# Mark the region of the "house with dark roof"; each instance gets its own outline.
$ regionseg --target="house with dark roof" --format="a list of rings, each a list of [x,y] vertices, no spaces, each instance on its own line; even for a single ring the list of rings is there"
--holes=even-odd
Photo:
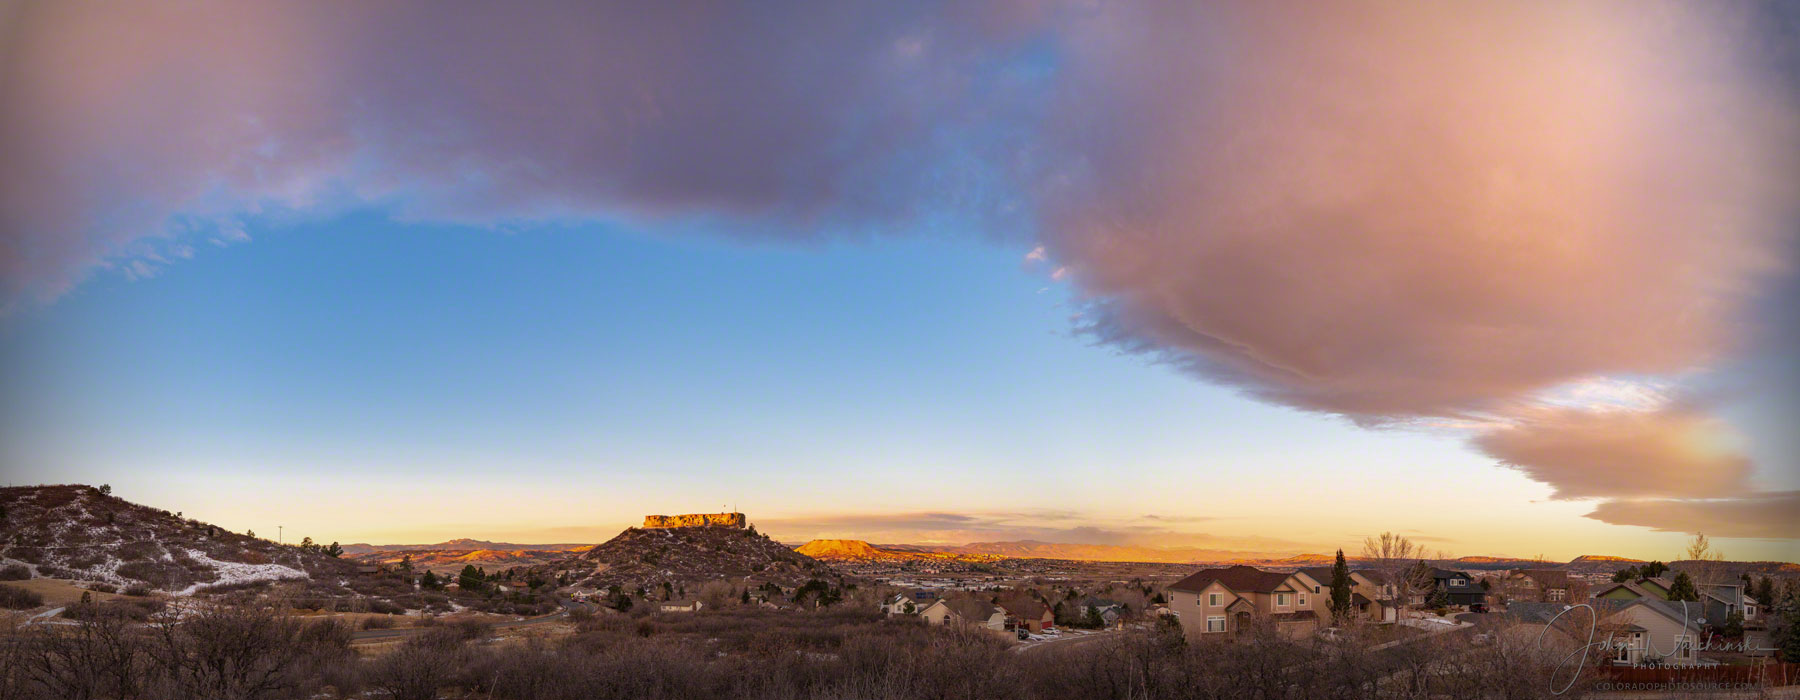
[[[1249,566],[1240,565],[1225,568],[1201,570],[1169,586],[1167,590],[1170,609],[1178,618],[1185,633],[1194,637],[1213,634],[1233,634],[1259,623],[1273,624],[1280,633],[1293,637],[1307,637],[1320,626],[1320,594],[1315,592],[1315,580],[1302,574],[1263,571]]]
[[[1470,607],[1486,604],[1486,591],[1470,576],[1463,572],[1434,568],[1429,570],[1433,581],[1433,591],[1426,596],[1427,600],[1437,597],[1440,591],[1450,606]]]

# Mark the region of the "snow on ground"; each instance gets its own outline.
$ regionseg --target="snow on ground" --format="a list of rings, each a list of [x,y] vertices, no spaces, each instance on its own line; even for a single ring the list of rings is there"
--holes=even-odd
[[[278,564],[249,564],[216,560],[198,550],[187,550],[188,555],[193,559],[212,568],[218,575],[218,580],[206,583],[198,583],[172,594],[180,596],[192,595],[203,588],[251,582],[309,578],[308,574],[301,570]]]

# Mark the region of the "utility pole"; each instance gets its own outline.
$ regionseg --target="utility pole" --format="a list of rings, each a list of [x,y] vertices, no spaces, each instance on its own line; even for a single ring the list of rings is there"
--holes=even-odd
[[[278,524],[278,544],[284,543],[284,535],[283,533],[284,527]]]

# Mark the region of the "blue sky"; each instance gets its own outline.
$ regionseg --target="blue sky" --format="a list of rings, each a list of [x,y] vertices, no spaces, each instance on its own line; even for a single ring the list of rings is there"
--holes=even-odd
[[[1530,503],[1543,489],[1442,436],[1356,428],[1340,418],[1262,404],[1075,333],[1070,289],[1014,247],[972,236],[885,238],[807,245],[747,244],[728,237],[668,237],[596,226],[543,226],[520,232],[400,221],[374,210],[318,221],[249,226],[250,242],[197,248],[195,256],[142,279],[106,269],[56,304],[11,318],[4,339],[9,439],[3,450],[14,480],[110,482],[125,496],[239,528],[288,530],[341,541],[433,541],[461,536],[546,541],[597,539],[649,512],[704,510],[729,503],[776,524],[776,534],[931,539],[1040,537],[1256,551],[1318,550],[1353,545],[1374,528],[1410,529],[1445,551],[1531,554],[1527,546],[1578,555],[1594,542],[1526,543],[1510,519],[1549,512],[1581,526],[1565,504]],[[939,511],[997,518],[983,529],[914,532],[849,523],[859,516]],[[1343,498],[1377,503],[1387,487],[1437,499],[1404,515],[1341,506]],[[1277,502],[1324,515],[1297,529]],[[1523,506],[1493,508],[1494,487],[1525,499]],[[1060,532],[1085,525],[1107,534]]]

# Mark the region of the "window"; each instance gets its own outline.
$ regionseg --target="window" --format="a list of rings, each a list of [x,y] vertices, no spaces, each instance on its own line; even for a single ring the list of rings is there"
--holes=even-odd
[[[1307,599],[1305,594],[1300,594],[1297,601],[1299,606],[1303,607],[1307,606]]]
[[[1276,593],[1276,607],[1285,607],[1289,605],[1289,594],[1285,593]]]
[[[1754,617],[1756,609],[1754,605],[1745,605],[1744,610],[1744,617],[1747,619]]]
[[[1210,593],[1208,596],[1208,605],[1214,607],[1220,606],[1222,603],[1222,594],[1218,593]]]
[[[1321,587],[1319,586],[1315,586],[1313,587],[1313,591],[1316,595],[1317,594],[1321,593]]]
[[[1686,635],[1678,635],[1675,639],[1677,650],[1677,657],[1684,660],[1692,660],[1694,656],[1693,637]]]
[[[1222,632],[1226,630],[1226,618],[1223,616],[1209,616],[1206,621],[1206,632]]]
[[[1563,598],[1566,591],[1563,589],[1549,589],[1547,592],[1547,598],[1551,601],[1561,601]]]

